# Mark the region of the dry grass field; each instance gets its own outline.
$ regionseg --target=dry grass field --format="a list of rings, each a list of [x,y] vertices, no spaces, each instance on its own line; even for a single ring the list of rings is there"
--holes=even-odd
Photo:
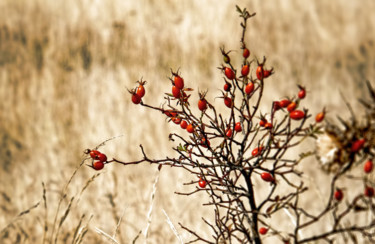
[[[142,157],[138,144],[142,144],[150,157],[157,158],[172,154],[173,142],[168,142],[168,132],[176,130],[176,126],[168,123],[160,114],[132,104],[126,88],[132,88],[140,77],[148,81],[145,102],[157,105],[162,104],[163,92],[169,92],[170,84],[167,78],[170,74],[170,68],[180,69],[188,85],[196,89],[209,90],[208,99],[214,100],[223,84],[220,72],[217,68],[221,63],[220,46],[235,50],[231,54],[235,63],[240,66],[239,38],[241,29],[235,3],[258,14],[248,22],[250,26],[246,38],[253,56],[260,58],[267,55],[267,64],[274,67],[276,73],[267,82],[263,107],[267,108],[272,100],[288,95],[297,89],[295,84],[304,84],[308,90],[306,101],[313,113],[326,106],[332,119],[337,114],[349,116],[339,92],[356,107],[355,99],[366,93],[364,81],[368,79],[375,85],[375,2],[371,0],[355,1],[336,0],[302,1],[292,0],[214,1],[140,0],[136,1],[60,0],[1,0],[0,5],[0,184],[0,243],[114,243],[98,230],[113,236],[120,243],[131,243],[136,239],[137,243],[180,243],[169,226],[165,212],[176,228],[183,241],[189,240],[189,234],[178,226],[178,222],[211,236],[201,217],[211,218],[211,208],[202,206],[206,196],[198,194],[192,197],[176,196],[174,191],[188,191],[190,186],[182,185],[190,176],[175,169],[162,168],[159,175],[157,167],[146,165],[130,166],[110,165],[99,173],[85,166],[79,166],[84,156],[84,149],[93,147],[110,138],[116,137],[100,148],[106,155],[129,161]],[[312,178],[320,179],[317,163],[312,162],[306,171]],[[196,91],[191,98],[195,102],[199,97]],[[291,223],[279,220],[286,229]],[[156,178],[156,190],[153,195],[153,188]]]

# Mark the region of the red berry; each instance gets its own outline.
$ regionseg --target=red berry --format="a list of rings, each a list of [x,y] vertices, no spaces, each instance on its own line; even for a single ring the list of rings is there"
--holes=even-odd
[[[188,125],[186,121],[184,119],[182,122],[181,120],[180,126],[182,129],[186,129]]]
[[[200,178],[198,183],[199,187],[204,188],[205,188],[205,187],[207,183],[206,181],[201,178]]]
[[[177,115],[177,113],[173,112],[171,111],[173,110],[164,110],[163,113],[169,117],[176,117]]]
[[[142,98],[145,94],[145,89],[143,85],[141,84],[140,84],[137,89],[136,92],[136,94]]]
[[[259,232],[261,235],[265,235],[268,231],[268,229],[264,227],[260,227],[262,228],[259,228]]]
[[[253,82],[249,82],[246,86],[245,88],[245,92],[247,95],[251,94],[254,90],[254,83]]]
[[[264,181],[269,182],[273,182],[274,180],[273,176],[268,172],[263,172],[261,175],[261,177]]]
[[[272,127],[272,123],[268,122],[263,126],[267,129],[271,129]]]
[[[226,135],[227,137],[231,137],[232,135],[232,129],[228,127],[226,131]]]
[[[98,159],[98,157],[101,153],[99,151],[95,150],[91,150],[90,153],[90,157],[94,159]]]
[[[138,81],[136,82],[140,84],[139,85],[136,89],[135,92],[134,91],[133,89],[133,93],[136,93],[136,94],[142,98],[145,94],[145,90],[144,86],[146,83],[146,81],[144,81],[140,80],[142,81]]]
[[[372,197],[373,197],[375,192],[373,187],[367,186],[366,187],[364,193],[364,195],[371,198]]]
[[[237,132],[241,132],[242,131],[242,127],[240,122],[237,122],[235,125],[234,130]]]
[[[354,141],[351,147],[351,152],[355,152],[354,153],[359,151],[360,150],[361,150],[365,143],[365,139],[360,139],[355,141]]]
[[[324,111],[319,113],[318,113],[315,118],[315,120],[318,124],[320,122],[324,119],[325,115],[325,112]]]
[[[263,66],[261,65],[259,65],[256,70],[256,75],[258,79],[259,80],[263,80],[264,76],[263,71]]]
[[[246,48],[244,48],[243,52],[243,56],[244,58],[248,58],[250,55],[250,51]]]
[[[230,80],[233,80],[235,78],[235,74],[233,70],[231,68],[227,67],[226,67],[224,72],[226,77]]]
[[[337,201],[341,201],[343,199],[344,195],[341,189],[337,189],[334,194],[334,197]]]
[[[189,124],[186,129],[189,133],[193,133],[194,131],[194,126],[191,124]]]
[[[268,120],[262,119],[261,119],[259,123],[260,126],[263,127],[266,125],[267,121]]]
[[[201,141],[201,145],[206,148],[209,146],[210,146],[210,142],[207,138],[207,142],[206,139],[203,137]]]
[[[226,82],[224,86],[224,91],[225,91],[229,92],[231,88],[232,85],[230,84],[232,83]]]
[[[104,154],[100,153],[97,158],[100,162],[106,162],[107,160],[107,156]]]
[[[295,110],[291,112],[290,113],[289,115],[291,119],[296,120],[300,120],[304,118],[305,117],[305,113],[303,111],[299,110]]]
[[[365,173],[371,173],[373,169],[373,162],[371,160],[367,160],[369,161],[366,161],[363,168]]]
[[[207,101],[203,98],[204,99],[200,99],[198,102],[198,106],[199,110],[203,111],[207,109]]]
[[[233,107],[232,106],[232,99],[229,97],[225,96],[224,99],[224,104],[229,108]]]
[[[96,170],[100,170],[104,168],[104,162],[100,161],[95,161],[94,163],[93,161],[92,167]]]
[[[175,124],[180,124],[181,122],[181,118],[177,117],[173,117],[172,120]]]
[[[298,97],[301,99],[305,98],[306,94],[306,91],[303,87],[298,93]]]
[[[274,101],[273,103],[273,107],[276,112],[278,110],[281,109],[281,106],[279,101]]]
[[[178,89],[182,90],[184,87],[184,79],[181,77],[177,75],[174,77],[174,84]]]
[[[269,70],[264,70],[263,73],[263,78],[266,78],[273,74],[273,72],[272,74],[273,69]]]
[[[295,110],[297,106],[298,105],[294,102],[290,102],[287,106],[288,113],[289,112],[291,112]]]
[[[133,93],[135,94],[132,94],[132,102],[135,104],[139,104],[141,101],[141,95],[140,97],[137,93]]]
[[[253,156],[255,156],[253,157],[257,156],[262,152],[263,148],[261,145],[260,147],[258,147],[254,149],[253,148],[252,155]]]
[[[241,73],[243,77],[244,75],[244,77],[248,75],[249,73],[249,65],[244,65],[242,68]]]
[[[279,102],[279,103],[282,108],[284,108],[288,106],[291,102],[287,99],[284,99]]]
[[[174,86],[172,88],[172,95],[176,98],[180,98],[181,94],[181,91],[178,87]]]

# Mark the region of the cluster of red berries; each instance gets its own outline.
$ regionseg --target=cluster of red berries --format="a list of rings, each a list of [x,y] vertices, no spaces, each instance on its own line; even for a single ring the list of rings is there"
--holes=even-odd
[[[256,70],[256,75],[258,80],[262,80],[269,77],[269,76],[273,74],[273,68],[269,69],[271,70],[264,69],[264,62],[259,64],[258,65],[258,66]]]
[[[259,122],[259,126],[262,127],[264,127],[266,129],[271,129],[273,127],[271,122],[268,122],[266,118],[263,116],[261,116],[261,118]]]
[[[195,127],[191,122],[190,124],[185,120],[180,117],[179,117],[177,113],[171,110],[164,110],[163,113],[172,119],[170,120],[172,121],[176,124],[181,126],[180,127],[183,129],[186,129],[187,132],[192,133],[195,131]]]
[[[295,101],[288,99],[283,99],[279,101],[275,101],[273,105],[274,110],[276,111],[280,109],[285,108],[289,113],[289,117],[294,120],[300,120],[304,118],[305,118],[305,112],[301,110],[297,110],[300,101],[306,97],[306,90],[304,86],[298,85],[299,89],[297,96],[298,97]],[[323,111],[317,114],[314,120],[318,123],[322,122],[325,116],[326,112],[324,108]],[[266,125],[266,120],[261,120],[260,125],[265,127],[265,128],[269,127],[268,128],[272,127],[272,124],[267,126]]]
[[[364,173],[369,174],[373,171],[373,164],[372,160],[368,160],[364,163],[363,168]],[[371,198],[372,197],[375,195],[375,189],[371,186],[366,185],[364,191],[364,195]],[[334,197],[337,201],[341,201],[343,199],[344,195],[342,189],[339,188],[338,187],[334,193]],[[359,140],[357,141],[362,141],[363,139]]]
[[[105,163],[107,162],[107,158],[106,154],[102,153],[97,150],[93,150],[87,149],[85,150],[85,154],[89,154],[92,159],[93,159],[91,167],[96,170],[100,170],[104,168]]]
[[[142,98],[145,94],[145,89],[144,85],[146,84],[146,81],[145,81],[139,80],[141,81],[137,81],[138,85],[135,89],[129,91],[132,96],[131,95],[131,99],[134,104],[139,104],[141,102]]]
[[[191,96],[186,94],[186,91],[191,91],[192,89],[184,87],[184,80],[179,74],[172,71],[173,79],[171,79],[172,85],[172,92],[171,97],[172,95],[175,99],[179,99],[182,103],[188,103],[188,98]]]

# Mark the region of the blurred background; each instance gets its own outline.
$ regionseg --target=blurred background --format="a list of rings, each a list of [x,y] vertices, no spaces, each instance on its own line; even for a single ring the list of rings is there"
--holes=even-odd
[[[192,103],[198,100],[197,90],[208,90],[208,99],[218,106],[222,106],[217,98],[224,83],[218,68],[223,63],[219,47],[226,46],[235,65],[241,66],[240,37],[241,33],[240,20],[235,8],[236,4],[256,13],[256,17],[249,20],[245,40],[253,58],[267,57],[267,66],[274,67],[275,73],[267,82],[263,107],[268,110],[272,101],[287,96],[292,96],[298,91],[297,84],[305,85],[308,91],[305,103],[313,114],[326,107],[332,117],[338,114],[348,116],[340,93],[356,107],[356,99],[366,94],[364,81],[368,79],[374,84],[375,75],[375,2],[371,0],[355,1],[334,0],[301,2],[296,0],[207,1],[147,0],[130,1],[66,0],[1,0],[0,5],[0,161],[0,226],[2,243],[42,243],[44,233],[59,243],[71,242],[80,222],[89,226],[83,243],[111,243],[95,231],[96,227],[112,236],[121,220],[116,238],[120,243],[131,243],[151,219],[147,240],[151,243],[177,243],[178,240],[166,222],[165,211],[185,241],[190,239],[188,233],[179,227],[178,222],[199,231],[209,238],[210,233],[200,217],[212,218],[212,209],[201,206],[205,199],[204,193],[189,197],[175,195],[174,191],[188,191],[194,188],[182,184],[194,178],[176,169],[163,168],[160,175],[155,166],[143,165],[124,167],[120,165],[107,165],[100,175],[87,167],[79,168],[65,191],[66,197],[62,198],[65,186],[84,157],[83,149],[92,148],[112,137],[101,149],[108,156],[128,161],[140,159],[142,155],[138,145],[142,144],[151,158],[161,158],[175,153],[170,149],[174,144],[168,141],[168,133],[180,130],[176,125],[168,123],[159,113],[132,104],[127,89],[133,88],[141,77],[147,80],[145,102],[157,106],[163,104],[163,94],[170,91],[170,69],[180,69],[186,85],[195,89],[191,98]],[[67,208],[70,212],[57,232],[52,227],[56,217],[59,223]],[[153,185],[159,174],[151,217],[147,216],[150,208]],[[19,213],[39,202],[38,207],[17,218]],[[141,234],[138,239],[141,243],[147,238]],[[42,181],[46,192],[43,196]]]

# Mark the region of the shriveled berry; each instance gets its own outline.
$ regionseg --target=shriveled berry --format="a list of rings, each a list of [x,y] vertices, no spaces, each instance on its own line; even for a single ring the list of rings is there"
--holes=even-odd
[[[336,189],[335,194],[334,192],[334,197],[337,201],[341,201],[343,199],[344,195],[341,189]]]
[[[273,107],[276,112],[278,110],[281,109],[281,106],[279,101],[274,101],[273,103]]]
[[[364,191],[364,195],[371,198],[372,197],[373,197],[375,192],[373,187],[367,186],[366,186]]]
[[[228,55],[224,55],[223,57],[223,61],[228,64],[229,62],[230,64],[230,57]]]
[[[225,91],[229,92],[231,88],[232,84],[231,86],[231,83],[227,82],[224,84],[224,91]]]

